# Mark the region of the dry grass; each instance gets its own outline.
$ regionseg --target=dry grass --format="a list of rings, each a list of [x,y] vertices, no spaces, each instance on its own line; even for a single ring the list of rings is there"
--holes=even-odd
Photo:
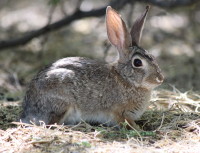
[[[136,121],[138,125],[147,132],[128,131],[125,127],[127,123],[124,123],[124,128],[117,132],[114,128],[99,126],[97,127],[88,125],[87,123],[82,123],[75,126],[68,126],[58,125],[46,126],[41,121],[41,126],[30,125],[14,122],[14,124],[18,126],[15,128],[10,128],[6,130],[0,130],[0,152],[57,152],[61,153],[66,152],[136,152],[199,152],[200,148],[200,94],[192,92],[192,91],[184,93],[179,92],[175,87],[172,91],[163,90],[154,92],[152,97],[151,104],[140,120]]]

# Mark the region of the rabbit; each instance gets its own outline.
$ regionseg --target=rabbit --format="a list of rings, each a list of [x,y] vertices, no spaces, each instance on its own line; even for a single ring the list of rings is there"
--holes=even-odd
[[[112,63],[106,63],[82,57],[69,57],[61,59],[44,67],[31,81],[27,90],[22,104],[23,110],[19,118],[23,123],[30,123],[30,121],[34,121],[38,126],[42,120],[47,125],[57,123],[57,124],[74,125],[84,120],[88,123],[93,124],[93,123],[104,124],[107,126],[115,126],[120,129],[125,120],[129,123],[130,127],[137,128],[136,124],[134,121],[140,117],[148,107],[152,90],[163,82],[164,77],[154,57],[147,51],[138,46],[140,41],[144,23],[150,6],[147,6],[144,12],[134,23],[130,34],[124,21],[121,17],[115,10],[108,6],[106,10],[106,24],[108,37],[112,45],[118,49],[118,60]]]

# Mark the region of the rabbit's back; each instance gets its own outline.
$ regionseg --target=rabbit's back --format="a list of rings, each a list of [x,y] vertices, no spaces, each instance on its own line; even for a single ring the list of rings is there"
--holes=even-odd
[[[62,90],[60,91],[65,92],[69,91],[64,89],[69,88],[71,89],[71,87],[79,89],[84,89],[90,86],[96,86],[100,84],[109,74],[109,67],[103,63],[91,59],[79,57],[70,57],[68,58],[60,59],[54,63],[47,66],[42,70],[41,70],[35,78],[33,78],[34,83],[36,83],[37,87],[38,88],[44,90],[46,93],[46,90],[51,91],[53,88],[53,93],[55,93],[55,89],[57,89],[56,91]]]

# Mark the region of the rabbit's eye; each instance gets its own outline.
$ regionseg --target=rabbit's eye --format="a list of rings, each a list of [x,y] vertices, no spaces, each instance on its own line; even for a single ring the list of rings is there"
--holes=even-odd
[[[141,60],[139,59],[134,59],[134,62],[133,63],[135,67],[139,67],[143,65]]]

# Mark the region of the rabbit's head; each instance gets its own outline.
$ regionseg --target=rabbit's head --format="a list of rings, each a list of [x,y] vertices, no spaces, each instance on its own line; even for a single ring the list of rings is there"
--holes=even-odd
[[[164,78],[158,65],[154,57],[145,50],[138,46],[141,38],[144,23],[150,6],[147,6],[145,11],[134,23],[130,33],[129,33],[125,23],[119,14],[113,9],[109,6],[107,8],[106,17],[107,31],[108,37],[112,45],[116,47],[118,51],[119,57],[117,63],[115,63],[119,73],[125,80],[132,84],[136,87],[141,87],[150,90],[159,85],[163,82]]]

